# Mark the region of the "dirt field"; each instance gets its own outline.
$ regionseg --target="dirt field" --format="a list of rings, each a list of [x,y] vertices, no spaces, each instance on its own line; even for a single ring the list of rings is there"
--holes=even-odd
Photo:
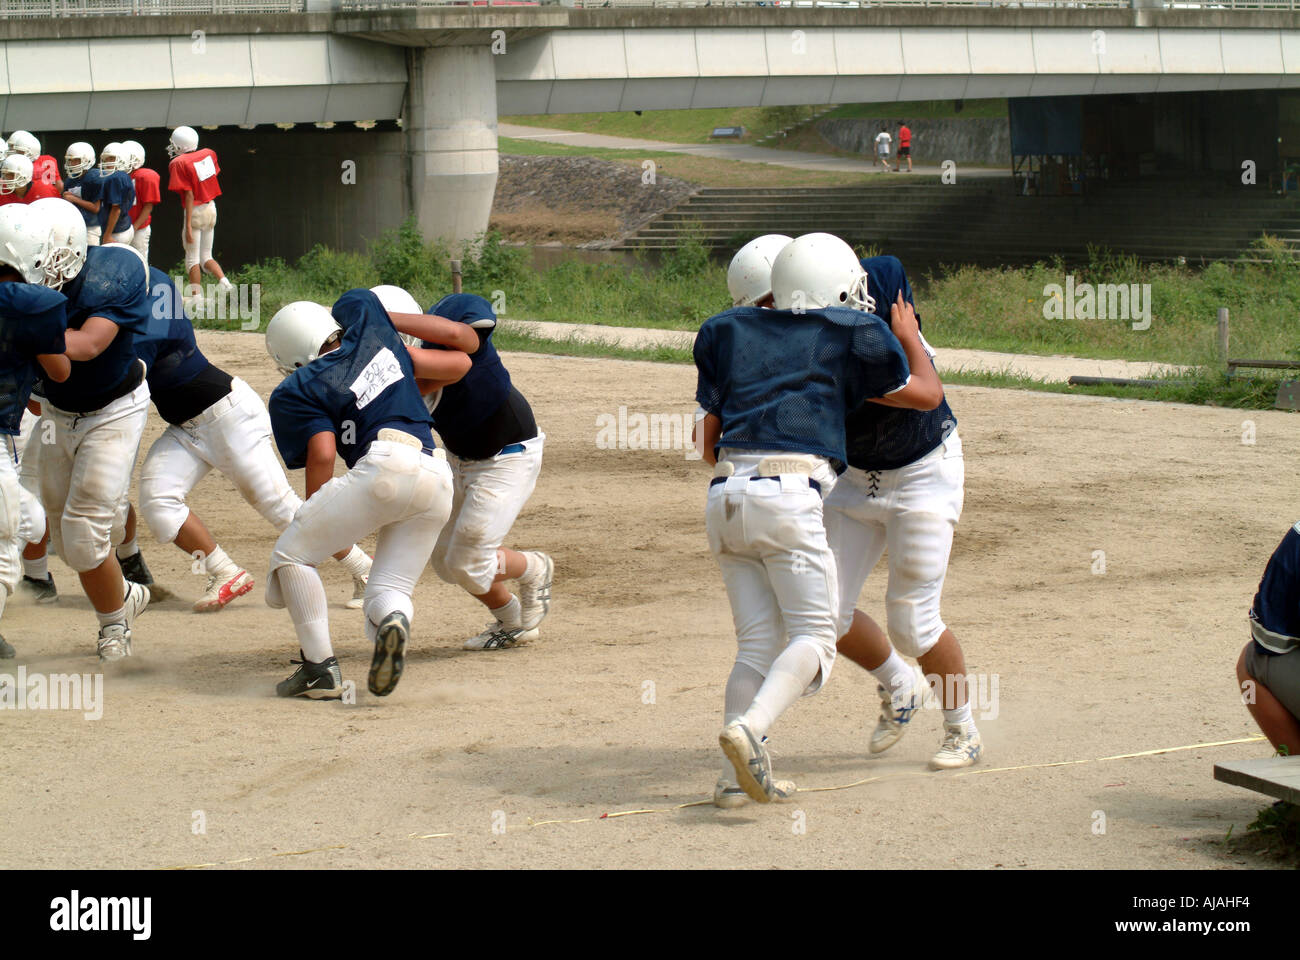
[[[1273,865],[1221,840],[1232,824],[1238,837],[1265,799],[1212,781],[1213,761],[1268,755],[1259,742],[1057,767],[1031,766],[1251,736],[1255,731],[1237,697],[1232,665],[1246,637],[1245,612],[1268,555],[1296,516],[1295,479],[1300,470],[1300,417],[972,388],[951,389],[967,456],[967,498],[945,596],[946,619],[966,645],[970,672],[998,675],[998,716],[981,720],[987,754],[975,777],[923,772],[939,738],[940,714],[926,710],[900,745],[878,759],[865,754],[877,704],[869,677],[842,659],[824,692],[797,705],[773,731],[776,769],[808,789],[883,778],[851,789],[809,793],[792,806],[669,809],[708,796],[722,760],[716,744],[724,681],[734,654],[728,607],[703,531],[704,466],[675,451],[595,449],[597,416],[629,412],[689,414],[694,371],[680,366],[513,355],[507,361],[548,435],[544,473],[512,543],[548,549],[556,558],[555,607],[538,644],[509,652],[469,653],[460,644],[486,620],[474,601],[428,574],[417,589],[415,639],[403,682],[387,700],[368,696],[360,613],[342,608],[350,587],[337,564],[323,569],[344,677],[359,682],[356,705],[277,700],[272,693],[297,651],[287,614],[265,607],[261,582],[274,535],[219,475],[204,480],[191,501],[229,552],[260,578],[256,591],[216,616],[194,616],[182,600],[153,606],[136,625],[134,658],[106,670],[104,714],[97,722],[70,711],[1,712],[0,867],[152,867],[228,863],[257,867],[1205,867]],[[19,595],[4,612],[3,632],[20,650],[0,671],[95,672],[93,618],[70,570],[52,562],[64,598],[48,610]],[[201,344],[214,360],[268,394],[276,377],[257,335],[201,334]],[[202,591],[185,555],[141,537],[155,576],[188,602]],[[882,615],[880,570],[864,591],[866,609]],[[1241,443],[1246,417],[1256,423],[1255,445]],[[663,811],[606,820],[601,815],[645,809]],[[1093,574],[1095,550],[1105,551],[1105,574]]]

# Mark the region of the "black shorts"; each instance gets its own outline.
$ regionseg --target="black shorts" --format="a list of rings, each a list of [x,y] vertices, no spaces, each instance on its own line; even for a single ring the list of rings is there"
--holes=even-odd
[[[910,146],[900,146],[898,153],[898,157],[910,156]]]

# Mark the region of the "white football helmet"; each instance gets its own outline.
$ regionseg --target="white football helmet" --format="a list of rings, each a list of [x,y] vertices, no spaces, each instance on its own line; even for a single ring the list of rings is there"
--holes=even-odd
[[[197,132],[190,126],[180,126],[174,130],[170,138],[167,148],[168,155],[173,158],[179,155],[193,151],[198,148],[199,138]]]
[[[122,143],[118,142],[110,142],[101,150],[99,168],[102,174],[107,175],[120,170],[129,173],[129,157]]]
[[[33,161],[41,155],[41,148],[38,139],[28,131],[20,130],[13,132],[7,140],[7,151],[8,155],[20,154]]]
[[[787,245],[775,258],[771,272],[771,284],[776,308],[786,310],[819,309],[825,307],[844,307],[874,313],[876,303],[867,292],[867,275],[853,249],[840,238],[826,233],[811,233],[798,237]]]
[[[66,200],[56,197],[46,197],[32,203],[27,207],[32,214],[42,219],[49,237],[49,250],[45,265],[45,285],[57,289],[80,273],[85,264],[87,252],[87,237],[84,219],[78,209]]]
[[[734,306],[751,306],[771,294],[771,266],[776,257],[785,246],[792,241],[791,237],[778,234],[769,234],[755,238],[738,250],[728,267],[727,284]]]
[[[0,137],[0,156],[7,155],[8,151],[8,144],[6,140],[2,137]]]
[[[141,168],[144,164],[145,160],[145,151],[142,144],[137,141],[132,140],[122,141],[122,146],[129,165],[123,168],[129,173]]]
[[[0,194],[7,195],[31,183],[33,175],[33,162],[21,153],[6,157],[0,164]]]
[[[91,144],[80,140],[70,145],[65,152],[65,169],[68,177],[79,177],[92,168],[95,163],[95,151]]]
[[[403,288],[393,285],[380,285],[371,288],[371,292],[376,295],[388,313],[400,313],[423,314],[424,310],[410,293]],[[420,338],[399,331],[398,336],[409,346],[418,347],[421,342]]]
[[[280,371],[286,375],[318,358],[324,344],[342,329],[326,307],[310,301],[295,301],[281,308],[270,320],[266,329],[266,342],[268,351]]]

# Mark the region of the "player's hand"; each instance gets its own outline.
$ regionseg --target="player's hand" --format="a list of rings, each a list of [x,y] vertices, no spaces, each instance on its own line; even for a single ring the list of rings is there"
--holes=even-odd
[[[908,338],[916,339],[919,335],[919,327],[913,306],[904,300],[900,290],[897,300],[890,307],[890,324],[895,336],[902,340]]]
[[[187,225],[184,234],[184,239],[186,244],[193,244],[193,236],[191,228]]]

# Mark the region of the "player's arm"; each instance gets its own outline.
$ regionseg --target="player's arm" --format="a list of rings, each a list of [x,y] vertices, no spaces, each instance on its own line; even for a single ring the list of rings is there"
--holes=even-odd
[[[141,229],[141,225],[150,218],[154,204],[152,203],[145,203],[141,206],[140,211],[132,225],[134,229]]]
[[[913,307],[905,301],[900,290],[897,301],[891,305],[891,328],[903,349],[909,364],[911,375],[906,385],[900,389],[884,397],[875,398],[870,401],[887,406],[925,411],[935,409],[944,399],[943,386],[921,339]]]
[[[51,381],[61,383],[67,380],[71,373],[70,361],[66,354],[38,354],[36,358],[47,378]],[[38,409],[33,412],[39,415],[39,404]]]
[[[85,199],[70,192],[66,192],[61,196],[66,200],[83,209],[89,212],[97,214],[100,211],[101,201],[97,200],[92,202]]]
[[[192,190],[188,189],[183,193],[184,209],[184,238],[186,243],[193,243],[193,239],[191,219],[194,199],[194,195]]]
[[[112,204],[109,211],[107,221],[104,230],[104,236],[109,239],[103,242],[107,242],[112,239],[116,224],[122,212],[122,207],[118,204]]]
[[[715,449],[720,439],[722,428],[721,420],[717,415],[707,412],[704,417],[696,422],[692,432],[692,439],[701,453],[704,460],[711,465],[716,465],[716,456]]]
[[[42,415],[42,411],[40,402],[30,398],[26,406],[29,412],[38,417]]]
[[[72,361],[88,361],[98,356],[114,341],[120,327],[113,321],[101,316],[91,316],[83,323],[80,329],[68,329],[65,334],[66,358]]]
[[[327,482],[332,479],[336,454],[336,437],[332,431],[321,431],[310,437],[307,446],[305,466],[305,492],[308,499]]]
[[[478,335],[473,328],[466,324],[435,315],[421,314],[389,313],[389,317],[397,330],[401,333],[415,336],[423,341],[439,344],[471,355],[478,350],[480,345]]]
[[[458,350],[438,350],[407,346],[413,368],[422,393],[458,382],[469,372],[473,363],[467,354]]]

